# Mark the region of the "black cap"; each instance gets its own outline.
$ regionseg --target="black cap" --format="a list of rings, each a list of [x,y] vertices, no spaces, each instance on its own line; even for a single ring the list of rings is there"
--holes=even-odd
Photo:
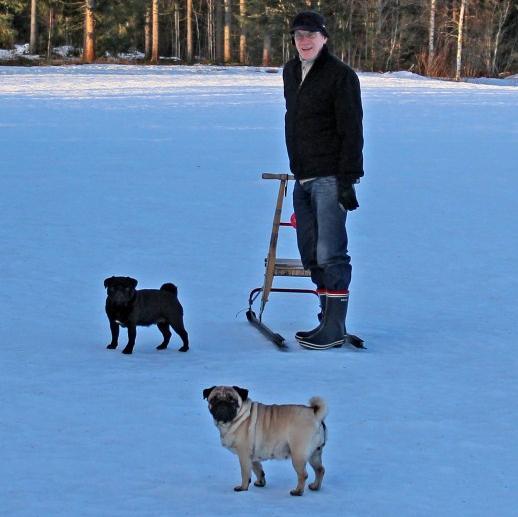
[[[304,30],[312,32],[321,32],[325,37],[329,37],[325,24],[325,20],[319,13],[312,11],[304,11],[297,14],[293,20],[290,30],[290,33],[293,34],[297,30]]]

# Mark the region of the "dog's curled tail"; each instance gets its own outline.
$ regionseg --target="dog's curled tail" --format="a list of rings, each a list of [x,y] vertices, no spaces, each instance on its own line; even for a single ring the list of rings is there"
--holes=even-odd
[[[318,396],[310,398],[309,405],[313,410],[317,419],[321,421],[326,417],[328,412],[328,408],[327,404],[324,399]]]
[[[172,292],[176,297],[178,291],[176,286],[174,284],[170,283],[166,283],[161,286],[160,290]]]

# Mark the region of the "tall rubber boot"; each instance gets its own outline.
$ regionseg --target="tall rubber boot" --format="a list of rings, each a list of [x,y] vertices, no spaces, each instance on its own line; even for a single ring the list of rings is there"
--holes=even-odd
[[[319,297],[321,310],[321,316],[319,325],[315,328],[311,330],[307,331],[298,331],[295,335],[296,340],[299,341],[308,337],[312,335],[318,331],[321,327],[323,325],[325,312],[326,308],[326,293],[327,293],[326,289],[317,289],[317,293]]]
[[[323,321],[319,329],[313,334],[300,340],[299,343],[302,347],[310,349],[321,350],[327,349],[342,345],[345,339],[344,332],[348,301],[348,291],[327,291],[326,298],[326,309]]]

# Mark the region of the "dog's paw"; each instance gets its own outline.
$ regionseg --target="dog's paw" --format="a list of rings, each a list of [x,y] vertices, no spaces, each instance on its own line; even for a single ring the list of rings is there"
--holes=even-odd
[[[290,493],[293,496],[302,496],[303,494],[303,490],[295,489],[293,490],[291,490]]]
[[[183,346],[177,351],[182,352],[187,352],[189,349],[189,347],[185,345]]]
[[[319,483],[315,481],[315,482],[309,484],[308,487],[311,490],[316,491],[320,489],[320,483]]]
[[[108,349],[116,349],[117,345],[118,344],[110,344],[105,347]]]
[[[155,348],[158,350],[163,350],[167,349],[167,345],[162,344],[158,346]]]
[[[131,347],[125,347],[122,352],[123,354],[127,354],[128,355],[132,354],[133,350]]]
[[[248,489],[248,487],[242,487],[241,485],[239,486],[234,487],[234,491],[239,492],[243,491],[247,491]]]

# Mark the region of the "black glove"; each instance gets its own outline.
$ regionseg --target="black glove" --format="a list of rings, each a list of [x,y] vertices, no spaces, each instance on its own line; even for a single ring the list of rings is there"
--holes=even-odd
[[[350,211],[354,210],[359,207],[353,183],[345,183],[338,181],[338,202],[341,208],[345,211]]]

